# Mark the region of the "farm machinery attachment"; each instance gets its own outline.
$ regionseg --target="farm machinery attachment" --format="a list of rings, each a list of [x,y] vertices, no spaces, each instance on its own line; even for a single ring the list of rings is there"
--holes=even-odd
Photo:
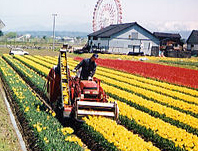
[[[82,120],[82,117],[92,115],[99,116],[103,116],[112,118],[116,120],[118,119],[119,110],[116,102],[108,102],[107,97],[107,96],[102,88],[100,84],[100,80],[94,77],[91,81],[86,80],[82,80],[77,76],[72,76],[70,75],[70,71],[68,67],[67,57],[67,53],[66,49],[60,49],[60,52],[57,66],[54,66],[50,71],[48,76],[47,77],[48,80],[47,85],[47,89],[49,96],[49,100],[53,109],[62,112],[63,117],[73,117],[78,120]]]

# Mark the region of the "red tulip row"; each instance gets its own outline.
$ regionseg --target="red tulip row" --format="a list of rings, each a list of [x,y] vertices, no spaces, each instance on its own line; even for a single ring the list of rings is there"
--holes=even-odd
[[[198,86],[198,71],[196,70],[182,68],[169,66],[162,65],[137,61],[121,60],[101,59],[97,59],[97,64],[101,66],[113,68],[119,70],[120,70],[134,74],[143,75],[141,76],[147,77],[154,78],[171,83],[173,83],[189,87],[196,88],[197,90]],[[82,58],[78,57],[76,57],[75,60],[82,60]]]

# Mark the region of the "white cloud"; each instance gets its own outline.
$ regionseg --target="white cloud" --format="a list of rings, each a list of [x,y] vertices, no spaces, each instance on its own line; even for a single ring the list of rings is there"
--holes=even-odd
[[[143,26],[148,29],[154,32],[158,31],[159,32],[176,31],[186,31],[197,30],[198,28],[198,22],[194,21],[188,21],[184,22],[180,21],[160,21],[162,22],[156,21],[151,21],[147,22],[141,22],[142,26]]]

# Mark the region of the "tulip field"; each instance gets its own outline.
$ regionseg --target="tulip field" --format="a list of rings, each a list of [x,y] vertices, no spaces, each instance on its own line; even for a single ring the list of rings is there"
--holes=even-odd
[[[46,78],[50,70],[58,61],[58,57],[42,56],[12,56],[4,54],[0,59],[0,75],[4,85],[11,98],[13,103],[16,108],[20,123],[22,123],[24,137],[26,138],[29,149],[36,150],[42,150],[46,151],[51,150],[61,151],[104,150],[112,151],[116,150],[139,151],[147,151],[164,150],[181,151],[185,150],[192,151],[198,151],[198,71],[190,69],[168,66],[137,61],[102,59],[97,59],[97,68],[95,76],[101,80],[102,87],[108,96],[108,100],[112,102],[116,101],[119,108],[119,120],[115,121],[111,119],[103,117],[97,117],[91,116],[83,118],[84,123],[71,122],[73,123],[61,122],[58,118],[56,113],[48,109],[46,105],[42,102],[38,94],[43,97],[47,97],[47,93],[43,87],[46,81]],[[83,58],[81,57],[68,57],[68,64],[71,71],[77,65]]]

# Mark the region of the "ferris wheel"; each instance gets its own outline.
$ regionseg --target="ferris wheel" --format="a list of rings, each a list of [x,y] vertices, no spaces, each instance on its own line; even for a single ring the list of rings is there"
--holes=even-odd
[[[93,14],[93,30],[94,32],[101,29],[106,27],[112,24],[120,24],[122,21],[122,12],[121,5],[119,0],[98,0],[96,5],[95,6]]]

